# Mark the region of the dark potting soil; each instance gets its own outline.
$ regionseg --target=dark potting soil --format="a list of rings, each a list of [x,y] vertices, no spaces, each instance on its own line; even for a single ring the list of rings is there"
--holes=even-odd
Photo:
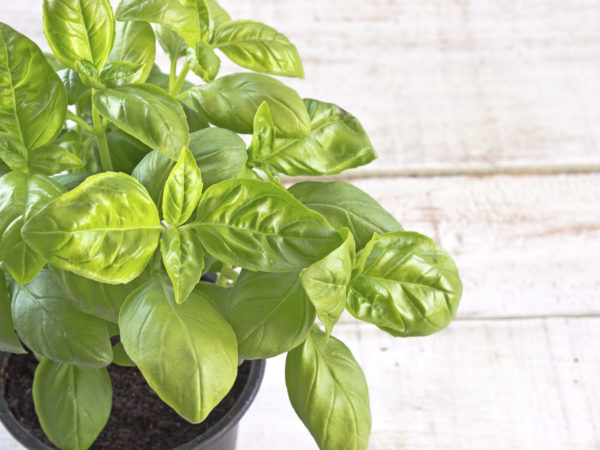
[[[106,426],[90,449],[133,450],[158,450],[171,449],[190,441],[206,431],[228,412],[239,397],[247,381],[250,369],[250,363],[246,362],[239,367],[238,376],[232,389],[229,393],[210,414],[205,421],[199,424],[190,424],[164,403],[150,388],[137,368],[122,367],[111,364],[108,369],[113,385],[113,404],[110,418]],[[39,440],[54,448],[41,429],[34,408],[31,388],[37,361],[31,354],[25,355],[10,355],[3,363],[0,379],[2,393],[12,413],[25,429]]]

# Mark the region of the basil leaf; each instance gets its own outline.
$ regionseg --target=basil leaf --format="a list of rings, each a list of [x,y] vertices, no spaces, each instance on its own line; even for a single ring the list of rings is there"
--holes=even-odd
[[[303,102],[295,91],[277,80],[268,76],[254,73],[238,73],[221,77],[211,82],[201,86],[193,87],[179,96],[188,106],[202,113],[212,123],[219,127],[226,128],[238,133],[250,134],[253,130],[253,122],[256,111],[260,104],[265,101],[269,104],[277,134],[281,137],[303,137],[308,135],[310,131],[310,118]]]
[[[165,26],[161,25],[156,25],[155,29],[156,31],[156,36],[160,45],[164,51],[171,60],[177,60],[185,55],[187,47],[185,42],[176,32]]]
[[[168,92],[169,88],[169,75],[162,72],[159,67],[155,64],[146,82],[147,83],[152,84],[162,89],[163,91]],[[184,81],[182,88],[182,93],[190,89],[190,88],[194,86],[190,81]]]
[[[343,240],[342,245],[325,257],[302,271],[300,275],[300,281],[310,300],[316,309],[317,315],[325,327],[328,336],[344,310],[355,257],[355,245],[353,237],[347,228],[343,228],[338,231]]]
[[[63,147],[56,145],[51,145],[38,148],[30,152],[29,159],[29,168],[32,173],[39,173],[47,175],[51,175],[56,174],[65,170],[74,169],[83,167],[83,162],[76,156]]]
[[[197,206],[202,194],[202,182],[201,173],[191,151],[186,147],[181,151],[181,155],[178,161],[173,168],[167,178],[162,199],[162,206],[163,216],[168,223],[174,227],[181,225],[187,221],[194,211]]]
[[[248,151],[248,156],[250,163],[254,164],[254,162],[265,158],[265,156],[271,154],[273,151],[276,136],[275,134],[274,125],[269,107],[267,102],[263,102],[259,107],[254,117],[253,134],[251,142]]]
[[[9,172],[11,169],[0,159],[0,177],[5,174]]]
[[[119,342],[113,346],[113,355],[114,353],[113,362],[115,364],[124,367],[136,367],[135,363],[131,360],[125,351],[122,342]]]
[[[235,334],[229,325],[208,300],[197,292],[193,292],[185,303],[177,304],[174,300],[173,291],[167,278],[156,278],[147,286],[139,289],[129,296],[122,308],[119,319],[122,343],[128,355],[137,365],[152,389],[181,416],[193,423],[200,423],[231,389],[236,378],[238,358]]]
[[[330,450],[363,450],[367,449],[371,427],[371,418],[368,389],[364,373],[348,348],[340,341],[332,336],[328,338],[315,324],[304,343],[289,353],[286,360],[286,383],[290,401],[297,414],[311,433],[320,448]]]
[[[121,129],[155,150],[174,160],[178,160],[180,149],[189,144],[189,134],[185,114],[180,104],[173,98],[160,89],[153,86],[144,84],[118,87],[95,92],[93,96],[93,102],[100,114],[108,119]]]
[[[57,278],[49,270],[42,270],[32,282],[24,286],[16,285],[12,305],[12,313],[16,331],[25,344],[37,354],[56,361],[90,367],[104,367],[112,362],[112,349],[106,324],[103,320],[84,313],[75,308],[68,299],[68,294],[64,291]]]
[[[36,44],[4,23],[0,23],[0,134],[9,134],[29,150],[40,147],[56,139],[64,124],[67,107],[67,94],[61,81]]]
[[[134,79],[129,83],[142,83],[147,79],[153,67],[156,51],[156,41],[154,32],[149,24],[144,22],[117,22],[116,26],[115,39],[113,48],[107,59],[108,62],[115,62],[119,61],[131,63],[141,67],[138,77]]]
[[[19,139],[8,133],[2,133],[0,136],[0,160],[7,164],[10,169],[17,171],[22,171],[26,172],[28,169],[28,152],[26,147],[21,143]]]
[[[73,273],[54,268],[50,269],[61,283],[63,289],[68,295],[69,300],[81,311],[110,322],[117,323],[120,309],[128,295],[147,281],[147,277],[143,275],[126,284],[117,284],[113,285],[94,281],[77,275]]]
[[[193,48],[191,47],[187,49],[187,59],[193,72],[202,78],[205,82],[209,82],[215,79],[219,71],[221,62],[219,58],[214,51],[211,46],[204,42],[200,42]]]
[[[367,164],[374,160],[377,156],[366,133],[356,118],[334,104],[326,103],[306,98],[305,103],[311,119],[311,131],[309,135],[298,139],[279,139],[273,152],[258,160],[257,163],[268,163],[281,172],[291,176],[304,175],[314,176],[337,174],[345,170]]]
[[[191,134],[189,147],[201,171],[203,184],[207,188],[221,181],[233,178],[239,175],[245,167],[247,155],[244,141],[236,134],[226,129],[216,128],[207,128]],[[132,175],[145,186],[156,204],[161,204],[163,188],[168,175],[176,163],[157,152],[148,153],[133,171]]]
[[[90,173],[80,172],[75,172],[77,173],[55,175],[50,178],[54,180],[64,188],[64,190],[68,191],[73,189],[83,182],[85,179],[91,175]]]
[[[85,368],[51,361],[46,359],[41,361],[35,372],[32,390],[35,409],[41,425],[46,435],[60,449],[86,449],[92,445],[106,424],[110,415],[112,404],[112,386],[108,371],[104,368]]]
[[[91,61],[82,59],[83,60],[78,60],[75,64],[75,68],[77,71],[83,84],[88,87],[99,89],[105,89],[106,86],[99,80],[99,72],[97,68]]]
[[[209,12],[215,28],[216,29],[221,25],[225,23],[230,21],[231,19],[230,15],[220,6],[216,0],[206,0],[206,4],[208,8]]]
[[[276,272],[288,272],[301,269],[324,257],[339,245],[339,237],[322,216],[308,209],[284,190],[268,182],[248,179],[235,179],[221,182],[207,189],[201,199],[195,220],[189,225],[198,231],[202,243],[207,252],[226,264],[253,270]]]
[[[335,229],[346,227],[350,229],[356,242],[357,249],[362,249],[375,233],[384,233],[402,230],[402,226],[375,200],[363,191],[349,183],[339,182],[302,182],[289,187],[289,192],[309,208],[322,214]]]
[[[227,318],[237,334],[240,358],[248,359],[269,358],[291,350],[301,343],[305,338],[315,320],[315,310],[309,301],[300,283],[297,273],[273,273],[249,272],[244,270],[234,285],[227,302],[221,303]]]
[[[108,87],[117,87],[136,83],[144,78],[144,69],[141,64],[121,61],[111,61],[104,66],[99,74],[99,81],[104,85]]]
[[[131,173],[139,162],[152,150],[141,142],[130,135],[114,127],[107,134],[107,141],[113,165],[113,169],[120,172]]]
[[[189,107],[184,103],[180,101],[185,113],[190,133],[198,131],[204,129],[211,127],[210,126],[206,119],[197,111]]]
[[[58,72],[57,73],[61,80],[66,90],[68,99],[68,104],[73,105],[77,102],[84,93],[90,89],[84,84],[76,70],[67,68]]]
[[[432,334],[446,327],[455,316],[462,292],[462,284],[455,264],[445,250],[428,237],[414,232],[397,232],[374,236],[372,248],[365,248],[358,256],[359,260],[367,255],[363,270],[352,279],[347,307],[351,314],[364,321],[374,324],[394,336],[422,336]]]
[[[203,249],[200,241],[198,237],[193,231],[188,228],[169,228],[162,236],[160,241],[162,258],[166,270],[173,285],[174,297],[175,302],[179,304],[184,302],[198,283],[202,275],[204,266]]]
[[[112,7],[109,0],[44,0],[43,4],[44,20],[44,33],[51,49],[60,62],[70,68],[75,68],[75,63],[79,60],[87,60],[93,63],[98,69],[102,67],[112,49],[115,33],[115,22]]]
[[[3,272],[0,269],[0,351],[21,354],[26,353],[15,332],[13,322],[11,310],[11,297],[9,294],[9,289]]]
[[[22,228],[25,222],[39,211],[49,202],[63,193],[64,189],[55,181],[48,177],[41,175],[33,175],[29,176],[21,172],[10,172],[0,178],[0,258],[8,270],[18,283],[25,284],[32,280],[45,264],[47,260],[24,241],[21,234]]]
[[[121,173],[106,172],[89,177],[82,184],[48,204],[42,211],[30,218],[21,231],[26,243],[43,255],[56,267],[105,283],[127,283],[140,275],[152,256],[158,244],[161,228],[157,209],[143,186],[133,178]]]
[[[214,41],[215,47],[219,49],[230,59],[237,64],[254,71],[272,74],[302,78],[304,73],[297,49],[285,36],[273,28],[263,23],[246,20],[236,20],[221,25],[216,31]]]
[[[53,69],[54,71],[58,72],[63,70],[67,68],[51,53],[49,52],[43,52],[43,54],[47,61]]]

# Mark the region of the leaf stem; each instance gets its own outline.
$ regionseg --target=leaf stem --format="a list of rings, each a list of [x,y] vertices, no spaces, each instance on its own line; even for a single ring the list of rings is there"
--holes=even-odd
[[[101,166],[104,171],[112,171],[113,167],[106,136],[104,126],[103,126],[101,117],[94,104],[92,102],[92,116],[94,128],[96,131],[96,141],[97,139],[99,153]]]
[[[169,91],[170,93],[174,91],[174,89],[177,77],[177,63],[178,59],[176,58],[172,58],[171,61],[170,70],[169,87]]]
[[[67,120],[73,121],[74,122],[85,130],[90,133],[96,134],[97,130],[86,122],[86,121],[77,115],[70,111],[67,111],[67,117],[66,115]]]
[[[190,69],[190,65],[188,61],[186,60],[183,67],[181,72],[177,78],[175,84],[171,90],[170,88],[170,95],[175,96],[177,96],[181,90],[182,87],[186,77]]]

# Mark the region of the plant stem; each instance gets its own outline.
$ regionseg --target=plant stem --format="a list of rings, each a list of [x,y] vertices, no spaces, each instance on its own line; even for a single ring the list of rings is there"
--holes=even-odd
[[[176,83],[177,75],[176,70],[177,72],[177,58],[172,58],[171,61],[170,71],[169,86],[169,91],[170,93],[174,91],[175,83]]]
[[[101,166],[104,171],[112,171],[113,167],[106,136],[103,124],[100,115],[95,107],[92,103],[92,116],[94,127],[96,131],[96,141],[97,139],[99,153]]]
[[[97,132],[95,128],[91,126],[84,120],[82,118],[75,114],[70,111],[67,111],[67,117],[66,115],[67,120],[73,121],[74,122],[90,133],[96,134]]]
[[[182,87],[186,77],[190,69],[190,66],[188,61],[186,60],[183,67],[181,72],[177,78],[177,79],[173,88],[172,90],[171,88],[169,93],[173,96],[177,96],[181,90]]]

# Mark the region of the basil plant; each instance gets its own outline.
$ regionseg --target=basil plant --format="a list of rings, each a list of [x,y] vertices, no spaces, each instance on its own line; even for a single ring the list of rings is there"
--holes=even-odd
[[[377,156],[359,120],[335,104],[300,97],[294,90],[270,75],[304,77],[296,46],[274,28],[252,20],[234,20],[213,0],[123,0],[114,12],[109,0],[43,0],[44,32],[53,54],[44,54],[35,43],[5,23],[0,23],[0,337],[0,350],[15,353],[33,352],[40,361],[33,380],[33,400],[43,430],[59,449],[86,449],[95,441],[110,415],[112,391],[107,365],[137,366],[156,394],[188,422],[201,423],[233,386],[239,362],[287,353],[285,378],[291,404],[322,450],[366,449],[372,424],[365,376],[349,349],[331,334],[343,310],[395,337],[425,336],[445,328],[456,313],[463,287],[456,266],[446,251],[426,236],[406,230],[368,194],[345,182],[302,181],[286,189],[279,177],[332,175],[371,162]],[[222,55],[249,71],[218,77]],[[154,64],[157,42],[171,59],[170,73],[164,73]],[[186,79],[191,70],[204,82],[196,85]],[[215,284],[200,280],[208,272],[217,274]]]

